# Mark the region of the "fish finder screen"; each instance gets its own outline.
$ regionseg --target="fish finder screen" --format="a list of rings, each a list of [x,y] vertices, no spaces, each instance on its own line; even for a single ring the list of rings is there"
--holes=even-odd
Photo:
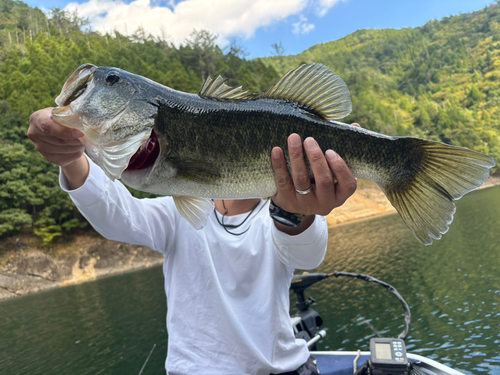
[[[390,343],[376,343],[375,346],[375,355],[377,359],[388,359],[388,360],[392,359],[391,348],[391,347]]]

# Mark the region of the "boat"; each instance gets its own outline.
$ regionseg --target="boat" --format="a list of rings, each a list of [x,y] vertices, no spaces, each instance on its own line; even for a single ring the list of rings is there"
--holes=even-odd
[[[307,273],[293,276],[290,288],[296,295],[297,299],[296,306],[299,311],[290,317],[296,338],[305,340],[312,356],[316,359],[318,368],[322,375],[362,375],[366,374],[377,375],[463,375],[463,373],[431,359],[415,354],[406,352],[404,341],[408,335],[411,319],[411,314],[408,304],[393,286],[368,275],[335,271],[331,273]],[[398,298],[404,308],[405,325],[404,330],[395,338],[385,338],[379,337],[370,339],[370,351],[318,351],[317,344],[326,334],[326,330],[322,327],[323,321],[319,313],[310,307],[316,301],[311,297],[305,298],[304,291],[310,286],[332,276],[338,277],[343,276],[352,277],[379,284],[383,286]]]
[[[357,369],[361,369],[362,365],[368,362],[372,354],[368,351],[355,352],[351,351],[313,351],[311,353],[317,361],[318,369],[322,375],[351,375],[359,373],[354,371],[354,362],[356,364]],[[407,371],[399,372],[393,369],[387,369],[380,372],[370,371],[373,375],[377,374],[392,375],[406,374],[425,375],[463,375],[463,373],[453,369],[438,362],[422,356],[410,353],[407,353],[407,358],[412,367]]]

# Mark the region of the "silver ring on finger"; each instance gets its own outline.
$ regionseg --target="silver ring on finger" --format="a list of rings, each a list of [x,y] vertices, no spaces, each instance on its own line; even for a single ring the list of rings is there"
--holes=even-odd
[[[310,187],[304,190],[300,190],[295,188],[295,190],[298,194],[302,195],[306,195],[310,193],[311,191],[311,186],[308,186]]]

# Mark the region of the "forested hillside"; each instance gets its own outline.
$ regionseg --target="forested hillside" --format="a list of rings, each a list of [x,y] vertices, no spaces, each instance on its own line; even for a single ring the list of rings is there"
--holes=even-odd
[[[353,111],[345,122],[358,122],[364,127],[390,135],[411,135],[471,148],[494,156],[498,164],[500,156],[500,6],[495,3],[484,9],[471,13],[430,21],[421,27],[400,29],[359,30],[341,39],[315,45],[295,56],[276,56],[262,59],[281,73],[302,63],[320,62],[328,66],[345,80],[352,95]]]
[[[81,31],[86,21],[60,10],[54,10],[48,19],[39,9],[34,9],[19,1],[0,0],[0,216],[0,236],[8,236],[22,230],[32,231],[46,242],[77,227],[84,227],[87,223],[79,214],[68,197],[58,188],[58,168],[44,160],[34,149],[26,134],[30,114],[40,108],[55,105],[54,100],[66,79],[82,63],[89,62],[96,65],[115,66],[139,74],[175,89],[197,93],[207,75],[220,74],[229,79],[231,84],[241,84],[253,91],[262,91],[280,77],[272,67],[267,67],[260,61],[247,61],[241,57],[241,47],[232,44],[223,52],[214,42],[215,36],[205,31],[194,32],[184,45],[177,48],[161,38],[154,38],[142,29],[136,30],[133,35],[127,36],[116,33],[103,35],[90,31]]]
[[[75,68],[86,62],[98,65],[114,66],[145,76],[162,84],[184,91],[197,92],[208,75],[220,74],[229,79],[231,85],[241,85],[255,92],[263,91],[285,71],[304,62],[322,62],[338,73],[347,83],[352,94],[353,112],[345,121],[357,121],[363,126],[386,134],[419,136],[468,147],[490,154],[500,161],[500,85],[496,82],[500,76],[500,6],[495,5],[477,12],[430,22],[420,28],[396,30],[361,30],[339,40],[314,46],[296,56],[277,56],[263,59],[245,60],[241,47],[234,44],[223,50],[215,44],[215,36],[205,31],[195,31],[181,47],[175,47],[165,38],[153,37],[140,28],[131,35],[123,35],[117,32],[103,35],[89,29],[86,20],[54,8],[49,16],[19,1],[0,0],[0,237],[13,235],[20,231],[33,232],[44,242],[87,224],[58,186],[58,169],[40,157],[26,136],[29,115],[37,109],[53,105],[63,83]]]

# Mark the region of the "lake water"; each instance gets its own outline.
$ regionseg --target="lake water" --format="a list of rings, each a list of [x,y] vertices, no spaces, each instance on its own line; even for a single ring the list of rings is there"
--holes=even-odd
[[[329,249],[324,262],[316,271],[323,272],[338,270],[368,274],[394,285],[409,304],[412,312],[412,323],[406,343],[409,351],[432,358],[469,374],[500,374],[500,185],[469,194],[457,203],[457,214],[448,234],[428,248],[416,241],[396,214],[330,229]],[[166,305],[161,267],[147,269],[0,302],[0,374],[18,375],[25,374],[139,374],[152,348],[156,346],[144,370],[143,375],[164,374],[163,366],[167,349],[165,323]],[[319,344],[320,350],[367,350],[370,337],[375,336],[374,329],[386,337],[399,335],[403,328],[403,310],[398,300],[381,286],[355,279],[330,278],[309,288],[305,294],[315,297],[317,303],[314,307],[323,317],[329,334]]]

